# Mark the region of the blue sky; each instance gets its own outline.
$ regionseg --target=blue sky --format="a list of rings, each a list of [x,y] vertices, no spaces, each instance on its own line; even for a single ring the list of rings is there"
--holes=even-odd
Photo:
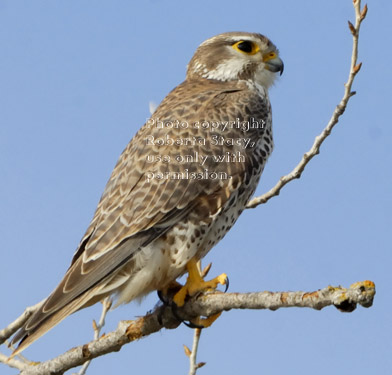
[[[186,66],[197,46],[205,39],[221,32],[242,30],[265,34],[277,45],[285,64],[285,72],[270,93],[273,108],[275,149],[266,167],[257,193],[265,192],[294,167],[323,128],[342,95],[348,71],[352,42],[346,20],[354,20],[351,0],[311,1],[159,1],[0,1],[0,177],[0,237],[2,306],[0,316],[1,329],[25,309],[48,295],[61,279],[80,239],[88,225],[113,166],[124,147],[149,115],[149,101],[160,102],[169,91],[184,80]],[[225,313],[213,326],[202,334],[199,359],[208,363],[199,373],[348,374],[387,373],[392,366],[391,286],[391,126],[390,86],[391,37],[389,30],[391,2],[369,2],[369,15],[361,31],[359,60],[364,64],[353,87],[357,92],[333,133],[299,180],[290,183],[279,196],[254,210],[247,210],[223,241],[211,251],[205,260],[214,264],[210,275],[226,272],[230,278],[230,291],[287,290],[313,290],[330,285],[346,285],[369,278],[377,284],[375,305],[369,309],[359,308],[351,314],[343,314],[331,307],[320,312],[304,309],[290,309],[275,311],[233,311]],[[182,374],[188,372],[188,362],[181,345],[192,345],[192,330],[182,326],[174,331],[164,331],[124,347],[120,352],[94,360],[88,373],[97,375],[110,373],[123,374]],[[97,305],[71,316],[25,351],[27,357],[36,361],[46,360],[93,338],[91,320],[99,317],[101,306]],[[120,319],[131,319],[151,309],[158,299],[153,293],[142,302],[121,307],[110,313],[105,331],[113,330]],[[0,374],[17,374],[15,370],[0,365]]]

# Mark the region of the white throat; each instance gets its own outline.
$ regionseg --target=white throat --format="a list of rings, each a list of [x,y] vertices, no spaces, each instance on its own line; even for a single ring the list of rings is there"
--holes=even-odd
[[[223,62],[216,66],[215,70],[208,70],[205,65],[200,63],[195,65],[194,72],[198,74],[203,78],[216,80],[223,81],[236,80],[243,69],[243,62],[239,60],[237,61]]]
[[[240,60],[231,60],[230,63],[224,62],[216,66],[215,70],[208,70],[205,65],[200,63],[196,64],[194,68],[194,72],[204,78],[222,81],[227,81],[238,80],[238,76],[243,72],[244,62]],[[254,75],[253,79],[254,83],[267,89],[272,86],[277,76],[276,74],[266,69],[264,63],[260,63]]]

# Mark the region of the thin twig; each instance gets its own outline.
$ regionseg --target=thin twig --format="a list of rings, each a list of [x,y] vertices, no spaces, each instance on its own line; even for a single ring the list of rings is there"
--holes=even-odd
[[[34,362],[30,360],[20,353],[19,353],[15,356],[18,358],[24,363],[28,365],[30,365],[34,364]],[[16,349],[14,345],[10,342],[7,340],[6,339],[5,343],[8,347],[9,348],[13,351]]]
[[[10,367],[15,368],[19,370],[23,370],[28,368],[29,366],[29,365],[18,360],[14,358],[11,358],[11,359],[5,355],[1,353],[0,354],[0,362],[1,362],[9,366]]]
[[[197,369],[198,369],[206,364],[203,362],[197,363],[197,355],[198,347],[202,330],[200,328],[196,328],[195,330],[194,328],[194,334],[193,338],[192,351],[191,351],[189,356],[190,362],[190,368],[189,375],[196,375]]]
[[[10,348],[13,348],[12,344],[8,342],[8,338],[9,338],[22,327],[25,323],[36,310],[42,304],[44,300],[32,306],[26,308],[24,312],[15,320],[11,323],[5,328],[0,331],[0,345],[4,343]],[[19,360],[15,358],[10,358],[0,352],[0,362],[5,364],[11,367],[21,370],[25,369],[35,363],[26,358],[22,355],[18,355]]]
[[[5,328],[2,330],[0,330],[0,345],[2,344],[10,337],[20,328],[24,325],[24,324],[34,312],[44,301],[44,300],[40,302],[33,306],[27,307],[23,313],[16,320],[11,323]]]
[[[106,297],[102,302],[102,310],[100,318],[98,325],[93,319],[94,339],[94,340],[98,340],[99,338],[100,333],[105,324],[105,322],[106,316],[112,305],[112,301],[110,297]],[[82,367],[78,373],[72,375],[85,375],[88,368],[92,360],[88,360],[88,361],[84,363]]]
[[[316,137],[310,150],[306,152],[300,162],[289,174],[282,176],[276,185],[266,193],[249,201],[246,208],[254,208],[261,204],[265,203],[274,196],[278,196],[282,188],[292,180],[300,178],[302,173],[309,162],[313,157],[319,154],[321,145],[330,134],[332,130],[339,120],[340,116],[344,113],[350,98],[355,95],[355,91],[351,91],[354,80],[361,67],[362,63],[357,64],[358,50],[358,44],[360,25],[365,18],[367,13],[367,5],[365,5],[362,11],[360,10],[361,0],[354,0],[355,18],[355,27],[349,21],[349,28],[353,37],[353,42],[349,76],[347,81],[345,84],[345,89],[343,97],[335,109],[330,120],[322,132]]]
[[[186,353],[189,358],[190,362],[190,368],[189,375],[196,375],[197,369],[205,365],[205,362],[197,363],[196,364],[198,347],[199,343],[201,334],[201,329],[199,328],[195,328],[194,331],[192,348],[191,352],[186,346]],[[202,278],[204,279],[207,275],[211,268],[212,264],[213,263],[209,263],[202,271],[201,268],[201,261],[199,260],[197,264]]]

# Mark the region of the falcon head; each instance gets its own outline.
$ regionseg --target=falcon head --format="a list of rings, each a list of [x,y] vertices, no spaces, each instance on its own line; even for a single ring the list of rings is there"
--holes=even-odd
[[[223,81],[250,80],[266,88],[270,87],[273,83],[276,77],[277,72],[283,73],[283,62],[279,57],[279,52],[274,44],[266,37],[260,34],[255,33],[237,32],[230,32],[217,35],[203,42],[197,49],[188,66],[187,75],[187,79],[200,79],[200,78]]]

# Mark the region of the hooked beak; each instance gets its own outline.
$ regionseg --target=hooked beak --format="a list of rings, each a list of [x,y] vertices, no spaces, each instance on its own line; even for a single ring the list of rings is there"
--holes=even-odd
[[[280,75],[282,75],[284,68],[284,64],[282,60],[277,56],[273,57],[274,58],[264,60],[266,67],[268,70],[275,73],[280,72]]]

